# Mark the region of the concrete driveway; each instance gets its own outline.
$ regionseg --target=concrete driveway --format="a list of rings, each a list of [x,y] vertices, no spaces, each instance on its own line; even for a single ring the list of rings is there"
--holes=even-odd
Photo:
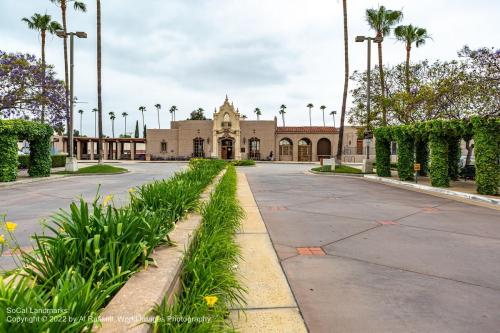
[[[500,332],[500,211],[489,209],[353,178],[311,175],[304,172],[312,166],[261,164],[254,168],[240,168],[245,172],[278,256],[309,330],[315,332]],[[299,254],[297,248],[320,248],[315,250],[301,249]]]
[[[88,201],[92,200],[96,195],[100,184],[99,194],[104,196],[109,194],[113,195],[115,204],[120,205],[128,201],[128,189],[156,179],[167,178],[188,165],[184,163],[141,163],[125,162],[115,165],[129,169],[129,173],[117,175],[106,175],[76,176],[25,184],[17,185],[11,188],[0,188],[0,215],[7,214],[7,220],[13,221],[18,224],[15,234],[21,247],[29,247],[31,243],[31,235],[42,232],[41,220],[47,219],[61,208],[68,209],[71,202],[81,197]],[[0,260],[0,268],[7,269],[14,267],[11,258],[3,256]]]

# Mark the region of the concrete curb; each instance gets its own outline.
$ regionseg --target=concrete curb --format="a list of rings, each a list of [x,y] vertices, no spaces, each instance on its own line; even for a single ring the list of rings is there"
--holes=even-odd
[[[152,310],[166,298],[170,305],[174,297],[181,291],[181,284],[180,277],[185,251],[189,248],[194,235],[202,221],[202,216],[197,213],[192,213],[175,225],[175,229],[168,235],[175,246],[165,246],[157,248],[152,256],[157,265],[156,267],[150,266],[146,269],[138,272],[132,276],[113,298],[109,304],[105,307],[99,317],[102,323],[101,328],[94,328],[93,332],[106,333],[119,333],[123,332],[148,333],[152,331],[152,327],[149,323],[154,320]],[[224,169],[201,195],[201,202],[206,202],[210,199],[210,195],[217,185],[224,174]]]
[[[412,183],[381,177],[373,175],[364,175],[364,179],[368,180],[409,189],[430,194],[446,196],[447,198],[454,199],[463,199],[459,201],[464,201],[472,203],[478,203],[485,204],[492,208],[496,209],[500,209],[500,199],[493,198],[476,194],[461,192],[450,190],[443,188],[432,187],[430,186]]]
[[[317,175],[326,176],[345,177],[353,177],[360,178],[364,177],[364,174],[344,173],[323,172],[320,172],[312,170],[308,170],[309,173]]]
[[[241,308],[231,310],[229,318],[237,331],[242,333],[271,332],[306,333],[307,329],[287,280],[278,259],[250,188],[244,173],[238,170],[238,182],[237,197],[246,215],[240,229],[236,235],[237,242],[240,247],[242,257],[238,266],[238,279],[248,292],[245,296],[246,304]]]

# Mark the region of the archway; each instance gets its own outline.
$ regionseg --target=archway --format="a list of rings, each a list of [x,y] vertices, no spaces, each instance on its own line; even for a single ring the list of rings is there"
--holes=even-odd
[[[249,151],[248,158],[254,160],[259,160],[261,159],[260,150],[260,139],[256,138],[257,137],[253,137],[249,139]]]
[[[331,142],[329,139],[325,138],[321,138],[317,143],[317,152],[318,160],[322,159],[323,158],[330,158],[332,153],[331,150]]]
[[[279,160],[282,161],[292,161],[293,159],[293,144],[291,139],[287,138],[284,138],[280,140],[279,145]]]
[[[220,142],[221,150],[221,159],[225,160],[234,159],[234,140],[231,138],[222,138]]]
[[[298,143],[298,161],[312,161],[312,147],[311,140],[307,138],[302,138]]]
[[[204,139],[199,137],[193,139],[193,157],[204,157]]]

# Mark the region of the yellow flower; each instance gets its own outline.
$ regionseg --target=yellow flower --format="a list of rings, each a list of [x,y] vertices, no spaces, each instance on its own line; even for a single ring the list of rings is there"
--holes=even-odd
[[[1,234],[0,237],[0,244],[4,244],[5,243],[5,239],[3,234]]]
[[[217,296],[205,296],[204,299],[208,306],[209,307],[213,307],[216,303],[218,300]]]
[[[9,221],[8,220],[5,224],[6,227],[9,232],[14,232],[17,226],[17,224],[13,222]]]
[[[109,203],[113,198],[113,196],[112,195],[108,195],[104,198],[103,202],[103,206],[105,206],[109,204]]]
[[[128,192],[132,194],[133,193],[135,192],[135,188],[130,188],[129,187]]]

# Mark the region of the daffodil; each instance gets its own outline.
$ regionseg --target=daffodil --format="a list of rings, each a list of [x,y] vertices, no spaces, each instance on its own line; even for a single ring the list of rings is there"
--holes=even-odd
[[[129,187],[128,192],[132,194],[133,193],[135,192],[135,188],[130,188]]]
[[[5,238],[3,234],[1,234],[0,237],[0,244],[4,244],[5,242]]]
[[[113,199],[113,196],[112,195],[108,195],[104,198],[103,202],[103,206],[107,206],[112,199]]]
[[[209,307],[211,308],[212,307],[216,304],[218,300],[217,296],[205,296],[204,299],[208,306]]]
[[[5,224],[6,227],[9,232],[14,232],[17,226],[17,224],[13,222],[9,221],[8,220]]]

